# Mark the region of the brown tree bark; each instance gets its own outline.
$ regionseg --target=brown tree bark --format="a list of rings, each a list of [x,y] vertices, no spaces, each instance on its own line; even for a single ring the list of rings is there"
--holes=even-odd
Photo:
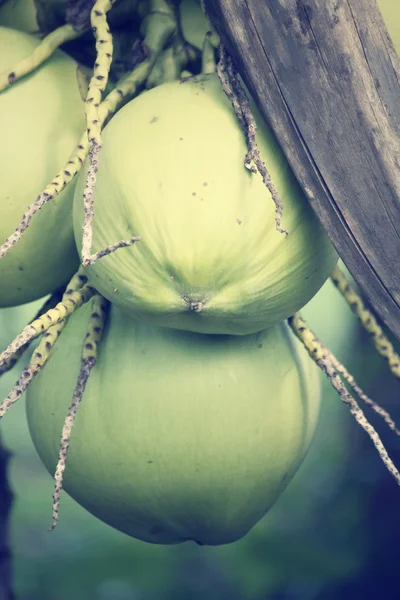
[[[400,60],[392,44],[375,0],[202,0],[206,11],[265,118],[272,128],[299,182],[341,257],[374,309],[400,340],[400,201]]]

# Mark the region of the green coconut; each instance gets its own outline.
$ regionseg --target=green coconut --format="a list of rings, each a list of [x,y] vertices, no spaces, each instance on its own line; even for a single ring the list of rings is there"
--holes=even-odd
[[[0,151],[0,243],[4,242],[13,232],[18,225],[25,211],[68,160],[85,127],[84,110],[76,82],[76,62],[58,50],[44,65],[0,94],[0,129],[3,141]],[[0,307],[13,306],[29,302],[48,294],[66,282],[77,268],[79,261],[74,240],[72,221],[72,204],[75,185],[73,181],[59,196],[48,203],[34,216],[29,227],[20,240],[0,261]],[[0,27],[0,73],[11,67],[19,60],[30,55],[40,41],[27,34]]]
[[[96,189],[94,196],[95,208],[93,252],[121,239],[141,236],[141,240],[132,247],[121,249],[101,259],[87,269],[89,280],[103,295],[127,312],[158,325],[206,333],[249,334],[281,322],[310,300],[330,274],[337,260],[336,252],[311,209],[271,132],[255,112],[259,127],[258,145],[284,206],[283,224],[289,232],[288,236],[276,231],[274,203],[260,176],[245,167],[246,144],[244,134],[215,74],[165,84],[144,93],[126,105],[105,129]],[[83,169],[77,185],[74,206],[75,239],[80,248],[82,240],[83,196],[86,174]]]
[[[213,336],[153,327],[123,314],[113,306],[96,363],[89,380],[73,427],[63,487],[78,502],[93,514],[115,528],[141,540],[154,543],[173,544],[193,540],[201,544],[215,545],[233,542],[247,533],[275,502],[298,468],[310,444],[318,416],[320,393],[319,371],[285,324],[248,336]],[[86,333],[90,310],[87,305],[72,316],[55,347],[48,363],[28,389],[27,414],[32,439],[46,467],[53,475],[56,465],[62,427],[78,376],[82,343]]]

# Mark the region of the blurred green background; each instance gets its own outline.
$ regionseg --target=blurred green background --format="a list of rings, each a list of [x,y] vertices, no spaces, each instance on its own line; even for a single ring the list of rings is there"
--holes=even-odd
[[[4,442],[13,453],[10,469],[10,480],[15,496],[11,527],[11,539],[14,556],[14,584],[18,600],[220,600],[292,600],[379,598],[400,599],[400,585],[397,574],[397,553],[400,541],[400,490],[381,462],[371,443],[328,384],[324,382],[321,418],[314,442],[299,472],[272,510],[244,539],[231,545],[216,548],[200,547],[190,543],[178,546],[159,547],[134,540],[112,529],[89,514],[65,494],[62,499],[60,524],[53,533],[47,531],[51,518],[52,479],[39,461],[28,433],[23,399],[14,406],[0,424]],[[323,340],[348,367],[369,393],[395,415],[400,413],[400,384],[390,377],[384,361],[375,354],[367,337],[332,284],[328,283],[303,311],[303,315]],[[23,308],[0,310],[0,340],[3,347],[13,338],[33,315],[40,303],[35,303]],[[400,464],[400,442],[372,416],[371,421],[376,424],[393,459]],[[3,398],[17,378],[19,366],[0,379],[0,391]]]

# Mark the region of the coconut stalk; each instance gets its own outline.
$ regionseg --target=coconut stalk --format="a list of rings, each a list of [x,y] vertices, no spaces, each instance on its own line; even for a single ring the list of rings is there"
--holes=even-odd
[[[13,600],[15,597],[12,589],[11,554],[9,538],[9,522],[13,495],[10,488],[7,477],[10,452],[3,446],[0,434],[0,600]]]

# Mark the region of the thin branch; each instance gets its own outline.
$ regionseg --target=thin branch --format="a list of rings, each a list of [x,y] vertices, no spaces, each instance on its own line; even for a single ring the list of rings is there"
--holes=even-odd
[[[112,253],[121,248],[133,246],[136,242],[141,240],[141,236],[135,236],[128,240],[121,240],[118,242],[109,245],[91,255],[88,259],[85,260],[85,267],[92,264],[101,258]]]
[[[99,116],[102,127],[112,115],[129,99],[135,96],[144,84],[158,57],[173,34],[175,25],[166,13],[156,11],[150,16],[141,27],[145,33],[144,45],[149,51],[149,56],[130,73],[124,76],[99,106]],[[39,195],[34,202],[28,206],[15,230],[0,247],[0,259],[5,256],[20,239],[29,226],[36,213],[47,203],[57,196],[74,178],[80,170],[88,154],[89,148],[88,134],[85,132],[66,164]],[[108,253],[113,251],[115,244],[107,247]],[[94,256],[104,256],[101,251]]]
[[[85,106],[87,134],[90,146],[89,153],[89,162],[84,193],[84,214],[83,235],[81,252],[83,265],[87,266],[91,252],[93,232],[94,206],[93,195],[96,183],[100,151],[102,146],[101,135],[101,122],[99,114],[99,107],[108,81],[113,52],[113,39],[107,21],[107,13],[112,7],[114,0],[96,0],[90,15],[92,28],[96,41],[96,60],[93,75],[90,80]]]
[[[45,302],[30,322],[31,324],[47,312],[50,309],[54,308],[62,299],[63,291],[60,289],[53,293]],[[0,376],[6,372],[12,369],[25,352],[29,347],[32,340],[21,346],[13,355],[0,366]]]
[[[54,198],[69,184],[79,171],[87,155],[88,147],[87,134],[85,133],[79,143],[74,150],[67,163],[39,195],[32,204],[31,203],[23,214],[21,220],[14,231],[5,241],[0,247],[0,259],[5,256],[20,239],[29,226],[35,214],[39,212],[44,205]]]
[[[245,133],[248,150],[244,163],[246,168],[250,170],[254,173],[258,172],[261,176],[264,184],[270,193],[275,206],[275,213],[276,231],[288,235],[287,229],[282,228],[281,224],[283,213],[283,205],[275,185],[273,184],[271,176],[265,164],[262,160],[256,141],[257,125],[252,113],[249,101],[240,81],[239,75],[235,67],[232,59],[223,44],[220,44],[220,58],[217,68],[218,75],[225,93],[231,102],[242,129]]]
[[[70,443],[72,428],[92,370],[96,363],[98,347],[102,337],[106,320],[109,304],[101,295],[96,295],[92,301],[92,308],[86,336],[83,344],[81,366],[73,396],[63,427],[57,465],[54,477],[55,481],[55,487],[53,495],[53,508],[52,513],[53,517],[52,524],[49,530],[53,530],[57,526],[59,519],[59,509],[61,494],[63,487],[63,475],[65,470],[68,450]]]
[[[69,448],[72,427],[75,421],[78,408],[80,404],[92,369],[96,362],[93,357],[88,359],[82,359],[80,371],[74,392],[72,401],[69,407],[67,415],[62,429],[61,440],[56,471],[54,477],[55,483],[55,487],[53,495],[52,524],[49,529],[50,532],[56,527],[59,521],[59,509],[61,494],[63,486],[63,474],[65,469],[68,450]]]
[[[83,196],[84,200],[84,217],[81,256],[82,265],[89,266],[102,257],[110,254],[118,249],[131,246],[141,238],[136,236],[128,240],[124,240],[111,244],[97,252],[92,253],[94,210],[94,193],[99,165],[99,157],[102,146],[100,110],[98,108],[108,75],[112,59],[112,37],[107,25],[106,14],[113,4],[110,0],[98,0],[92,10],[91,16],[92,24],[96,37],[96,48],[98,52],[95,67],[95,71],[90,83],[86,105],[87,129],[90,146],[89,157],[89,163]],[[149,50],[149,57],[134,71],[137,75],[137,87],[146,80],[167,42],[176,28],[176,17],[174,12],[165,0],[151,0],[150,5],[150,11],[147,17],[148,23],[143,26],[146,33],[143,45]],[[160,17],[169,20],[168,24],[159,22]],[[153,31],[158,28],[156,39]],[[97,9],[100,4],[103,10]]]
[[[217,67],[215,53],[215,47],[211,40],[213,36],[213,32],[210,31],[206,33],[203,43],[202,52],[202,65],[201,72],[205,74],[208,73],[214,73],[217,71]]]
[[[7,254],[20,239],[29,226],[36,213],[47,203],[57,196],[74,178],[80,171],[89,151],[89,145],[87,133],[85,131],[79,143],[74,150],[67,163],[41,193],[32,204],[28,206],[15,230],[0,247],[0,259]],[[131,73],[123,78],[101,104],[99,108],[99,113],[102,126],[109,118],[127,99],[133,97],[138,91],[148,75],[149,63],[144,65],[140,65]]]
[[[8,395],[4,400],[0,406],[0,420],[5,415],[13,404],[22,397],[23,393],[25,392],[29,385],[40,370],[39,366],[28,364],[24,369],[21,374],[19,378]]]
[[[31,55],[25,58],[20,61],[10,69],[10,68],[0,74],[0,92],[6,89],[20,79],[33,71],[46,61],[54,52],[60,46],[66,42],[71,41],[81,36],[83,31],[77,32],[72,26],[67,24],[60,27],[46,36],[34,50]]]
[[[375,316],[371,310],[367,309],[361,297],[347,279],[338,266],[336,266],[331,276],[332,281],[344,298],[350,307],[353,313],[357,316],[364,328],[371,337],[378,353],[385,358],[392,373],[395,377],[400,378],[400,357],[395,351],[393,346],[379,325]]]
[[[397,427],[395,422],[392,418],[389,413],[367,395],[357,383],[355,379],[347,370],[336,358],[331,352],[330,355],[333,367],[336,369],[362,401],[369,406],[380,416],[381,416],[387,425],[396,435],[400,436],[400,431]]]
[[[338,362],[336,358],[320,341],[308,327],[301,317],[299,313],[297,313],[288,319],[289,325],[294,333],[299,339],[307,350],[310,356],[319,367],[326,375],[332,386],[336,391],[343,402],[348,406],[351,413],[359,424],[369,436],[375,447],[381,459],[398,484],[400,486],[400,474],[387,452],[377,432],[369,422],[353,397],[348,391],[340,377],[339,373],[335,368],[333,363]]]
[[[52,326],[63,320],[92,297],[96,290],[86,284],[87,278],[78,271],[71,280],[67,287],[66,291],[61,302],[24,328],[22,332],[16,337],[0,355],[0,368],[6,363],[24,346],[47,331]]]
[[[53,347],[64,327],[68,318],[62,320],[55,325],[49,328],[48,332],[44,336],[40,342],[30,361],[25,367],[17,381],[6,398],[5,398],[0,406],[0,420],[4,416],[15,402],[20,399],[30,384],[43,367],[50,356]]]

